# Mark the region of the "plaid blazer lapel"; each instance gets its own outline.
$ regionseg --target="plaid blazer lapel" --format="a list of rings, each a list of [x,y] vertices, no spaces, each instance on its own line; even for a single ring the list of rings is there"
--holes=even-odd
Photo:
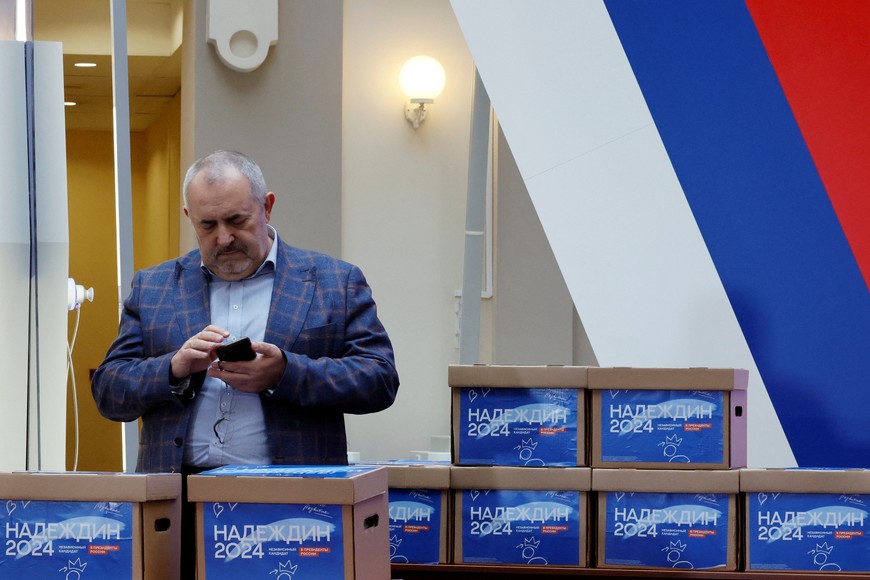
[[[291,348],[300,332],[312,303],[314,293],[316,265],[307,260],[293,259],[293,256],[299,256],[285,243],[281,242],[278,251],[274,287],[265,336],[265,341],[286,349]]]
[[[200,266],[201,262],[198,252],[192,252],[176,262],[176,278],[179,289],[175,294],[175,302],[177,317],[181,332],[183,337],[190,337],[201,331],[210,323],[209,302],[209,289]]]

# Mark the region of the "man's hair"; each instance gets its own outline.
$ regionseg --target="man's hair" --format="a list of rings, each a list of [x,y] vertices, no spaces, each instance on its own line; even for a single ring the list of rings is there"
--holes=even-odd
[[[184,207],[187,207],[188,199],[188,191],[190,184],[196,176],[202,173],[208,184],[212,184],[222,180],[228,168],[235,168],[249,181],[252,197],[259,203],[264,201],[267,189],[264,177],[258,164],[245,154],[239,152],[226,150],[217,150],[199,159],[188,169],[183,182],[182,192]]]

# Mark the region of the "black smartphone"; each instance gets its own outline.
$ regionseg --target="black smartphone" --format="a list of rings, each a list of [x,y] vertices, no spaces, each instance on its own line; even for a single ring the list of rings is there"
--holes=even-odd
[[[256,357],[256,353],[252,350],[251,341],[247,336],[231,343],[219,347],[216,352],[219,360],[223,362],[247,361],[252,360]]]

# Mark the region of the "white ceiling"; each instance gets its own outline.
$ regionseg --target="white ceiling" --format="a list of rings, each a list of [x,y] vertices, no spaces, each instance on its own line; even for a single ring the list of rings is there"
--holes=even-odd
[[[66,126],[68,130],[86,130],[111,131],[113,127],[112,65],[111,54],[111,0],[32,0],[34,41],[57,41],[63,44],[65,98],[78,104],[66,107]],[[157,118],[181,88],[181,40],[182,0],[126,0],[129,89],[130,102],[130,129],[134,132],[143,131]],[[77,68],[72,65],[82,60],[97,63],[96,68]]]

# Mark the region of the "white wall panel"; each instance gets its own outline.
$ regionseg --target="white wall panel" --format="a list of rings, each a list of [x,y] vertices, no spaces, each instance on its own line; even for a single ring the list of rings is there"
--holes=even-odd
[[[4,224],[0,231],[0,270],[4,273],[0,287],[0,367],[3,371],[0,381],[0,470],[24,469],[26,459],[27,379],[30,263],[30,219],[27,162],[26,91],[24,84],[24,42],[0,41],[0,152],[0,173],[3,177],[3,185],[0,189],[0,205],[3,209]]]

